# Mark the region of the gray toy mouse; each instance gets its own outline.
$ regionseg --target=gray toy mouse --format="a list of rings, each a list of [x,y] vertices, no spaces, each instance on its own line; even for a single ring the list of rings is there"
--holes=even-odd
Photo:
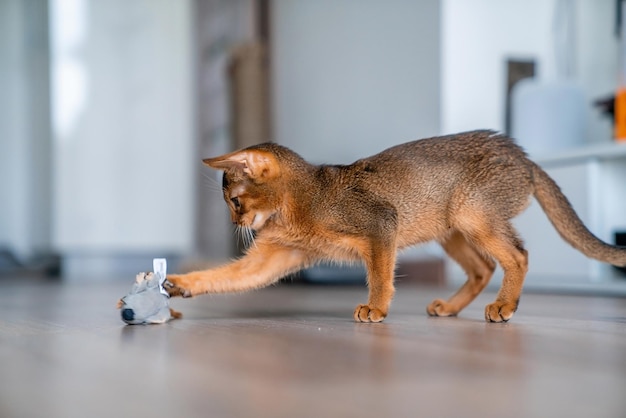
[[[154,324],[166,322],[173,318],[179,318],[183,316],[169,307],[169,296],[163,287],[166,280],[166,266],[165,259],[154,259],[154,273],[141,273],[137,274],[135,281],[129,293],[118,301],[117,307],[121,310],[121,319],[128,324],[134,325],[141,324]]]

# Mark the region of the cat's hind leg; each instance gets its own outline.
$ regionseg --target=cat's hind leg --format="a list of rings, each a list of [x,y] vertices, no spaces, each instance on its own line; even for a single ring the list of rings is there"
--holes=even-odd
[[[448,255],[454,260],[463,268],[467,275],[467,280],[457,292],[450,298],[446,301],[439,299],[432,301],[427,307],[427,313],[431,316],[454,316],[474,300],[477,295],[485,288],[491,278],[496,266],[494,260],[476,250],[459,231],[455,231],[445,240],[440,243]]]
[[[504,275],[501,287],[494,302],[485,307],[485,319],[490,322],[506,322],[511,318],[517,309],[524,281],[528,268],[528,254],[512,225],[508,221],[504,221],[498,228],[484,229],[481,234],[472,237],[472,241],[486,252],[494,257],[503,269]]]

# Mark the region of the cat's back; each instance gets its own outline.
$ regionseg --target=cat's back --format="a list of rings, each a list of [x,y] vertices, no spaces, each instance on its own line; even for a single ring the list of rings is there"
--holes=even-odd
[[[462,162],[464,166],[469,161],[482,161],[497,157],[526,158],[525,153],[512,139],[495,131],[487,130],[478,130],[456,134],[422,139],[397,145],[369,158],[369,160],[384,164],[388,162],[399,162],[435,164]]]
[[[345,166],[335,165],[317,166],[313,173],[315,187],[307,187],[298,183],[292,183],[296,189],[306,190],[308,212],[315,220],[349,229],[346,225],[366,225],[370,222],[377,223],[376,213],[389,209],[396,213],[399,230],[403,231],[398,237],[398,245],[402,246],[431,239],[446,230],[451,214],[459,211],[462,205],[469,202],[489,213],[498,213],[506,217],[512,215],[528,196],[531,172],[526,155],[510,138],[492,131],[475,131],[454,135],[423,139],[395,146],[375,155]]]
[[[451,196],[458,195],[458,189],[468,193],[472,190],[486,196],[501,194],[513,193],[522,184],[524,189],[530,178],[530,170],[526,154],[511,138],[493,131],[482,130],[418,140],[395,146],[373,156],[356,162],[354,166],[358,170],[367,171],[367,175],[360,176],[372,191],[401,206],[419,206],[435,204],[448,205]]]
[[[504,171],[527,170],[528,161],[525,153],[511,138],[491,130],[480,130],[445,136],[422,139],[394,146],[380,153],[356,162],[355,166],[370,167],[372,172],[376,171],[379,176],[401,182],[405,181],[413,184],[417,181],[428,184],[434,180],[441,185],[456,183],[460,179],[475,180],[496,175]]]

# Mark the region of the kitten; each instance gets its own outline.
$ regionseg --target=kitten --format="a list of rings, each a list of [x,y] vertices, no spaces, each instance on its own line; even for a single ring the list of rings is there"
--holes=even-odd
[[[355,307],[354,320],[361,322],[380,322],[387,316],[394,291],[394,269],[398,250],[416,244],[434,240],[441,244],[449,256],[460,264],[468,276],[466,283],[447,301],[437,299],[428,305],[427,314],[434,316],[454,316],[471,302],[487,285],[498,262],[504,271],[503,282],[494,302],[486,306],[485,319],[492,322],[508,321],[516,311],[528,265],[528,255],[510,220],[527,208],[531,195],[535,197],[562,238],[572,246],[589,257],[620,266],[626,265],[626,250],[604,243],[588,231],[554,181],[509,138],[496,132],[483,130],[420,140],[396,146],[349,165],[311,165],[291,150],[276,144],[264,144],[202,161],[210,167],[224,171],[223,191],[233,224],[256,231],[256,240],[242,258],[221,267],[179,275],[168,275],[170,295],[187,297],[201,294],[243,291],[266,286],[289,274],[322,261],[363,261],[367,269],[369,296],[367,303]]]

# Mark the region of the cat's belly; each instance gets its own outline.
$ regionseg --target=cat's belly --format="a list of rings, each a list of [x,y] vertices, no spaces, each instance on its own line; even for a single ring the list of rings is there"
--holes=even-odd
[[[401,217],[398,227],[397,244],[397,248],[402,248],[439,239],[449,234],[452,230],[449,225],[442,216],[431,213],[408,217]]]

